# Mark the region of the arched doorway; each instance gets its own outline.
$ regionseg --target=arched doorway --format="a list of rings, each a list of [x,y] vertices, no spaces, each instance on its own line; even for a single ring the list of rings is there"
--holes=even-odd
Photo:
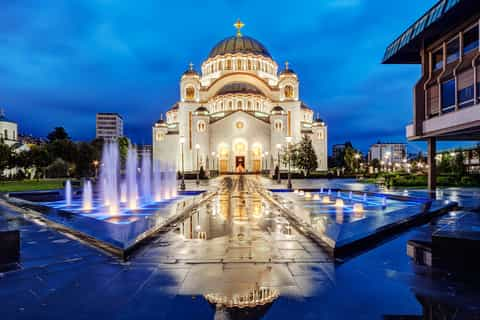
[[[245,142],[241,140],[238,140],[234,142],[235,162],[235,172],[238,173],[242,173],[246,172],[246,162],[247,146]]]

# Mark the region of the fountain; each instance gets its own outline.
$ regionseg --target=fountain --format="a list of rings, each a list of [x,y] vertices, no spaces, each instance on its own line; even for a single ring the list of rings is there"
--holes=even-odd
[[[320,193],[324,193],[324,188],[322,187],[321,186]]]
[[[69,208],[71,206],[72,200],[72,188],[70,179],[67,179],[65,185],[65,194],[66,204]]]
[[[353,193],[351,190],[349,193],[349,199],[352,200],[353,198]]]
[[[353,207],[353,212],[356,213],[363,213],[364,210],[363,205],[362,203],[355,203]]]
[[[109,208],[109,213],[114,214],[119,213],[118,189],[119,173],[120,169],[118,144],[115,142],[109,142],[104,144],[102,156],[102,164],[100,176],[101,186],[101,191],[103,199],[103,204]]]
[[[122,182],[120,185],[120,202],[123,203],[127,203],[127,187],[125,182]]]
[[[127,199],[128,207],[131,211],[137,209],[138,194],[137,177],[138,161],[137,156],[137,152],[135,147],[130,146],[128,149],[126,167],[126,177],[127,195]]]
[[[341,196],[341,191],[337,191],[337,197],[340,198]]]
[[[365,192],[363,195],[363,201],[365,201],[366,203],[367,199],[367,195]]]
[[[92,209],[93,205],[92,204],[93,194],[91,181],[90,180],[86,180],[85,184],[84,182],[82,197],[82,210],[87,211],[93,210]]]
[[[143,199],[147,202],[151,202],[152,196],[152,187],[151,156],[149,152],[145,152],[142,154],[141,175],[141,185],[142,189],[141,192]]]
[[[328,189],[328,193],[326,194],[331,195],[332,191],[331,193],[331,189]]]
[[[135,210],[148,203],[159,202],[177,196],[176,187],[176,173],[173,165],[166,165],[158,160],[152,161],[152,156],[150,152],[142,153],[141,168],[139,168],[137,149],[132,145],[128,147],[127,156],[123,180],[120,175],[120,156],[118,143],[114,142],[106,142],[103,147],[102,162],[100,169],[100,184],[101,204],[107,208],[107,212],[111,214],[118,214],[121,208],[124,209]]]
[[[342,208],[344,207],[344,201],[341,199],[336,199],[335,206],[335,207]]]

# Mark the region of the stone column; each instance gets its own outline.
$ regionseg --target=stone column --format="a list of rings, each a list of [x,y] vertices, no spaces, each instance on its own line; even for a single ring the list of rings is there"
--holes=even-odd
[[[436,170],[436,138],[429,138],[427,139],[428,147],[428,156],[427,154],[428,160],[428,190],[433,193],[436,189],[436,175],[437,177]]]

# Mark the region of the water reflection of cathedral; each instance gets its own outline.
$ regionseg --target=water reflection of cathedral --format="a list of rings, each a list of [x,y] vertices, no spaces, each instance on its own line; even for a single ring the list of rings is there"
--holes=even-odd
[[[272,169],[277,163],[278,154],[288,141],[298,142],[304,134],[311,137],[318,160],[318,170],[327,170],[327,128],[324,122],[318,118],[314,119],[314,112],[300,100],[299,78],[286,62],[282,72],[267,50],[259,41],[241,34],[242,22],[237,22],[238,33],[221,41],[211,50],[208,58],[202,64],[200,73],[193,69],[193,65],[182,75],[180,83],[180,100],[166,113],[166,119],[159,120],[153,127],[153,146],[155,158],[176,163],[177,168],[181,168],[181,148],[184,152],[185,171],[196,170],[198,166],[225,172],[242,171],[255,172],[265,169]]]

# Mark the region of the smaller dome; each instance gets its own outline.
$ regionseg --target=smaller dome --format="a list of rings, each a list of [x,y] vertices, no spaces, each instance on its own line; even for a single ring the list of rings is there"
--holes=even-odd
[[[206,107],[202,106],[198,108],[195,111],[195,115],[208,115],[209,113],[208,109]]]
[[[280,74],[281,75],[296,75],[296,72],[294,70],[290,69],[285,69],[281,71]]]
[[[325,124],[324,120],[317,115],[317,116],[314,121],[313,125],[316,126],[324,126]]]
[[[193,63],[190,63],[188,69],[182,74],[185,76],[199,76],[198,72],[193,68]]]
[[[279,75],[281,76],[282,75],[296,75],[295,71],[289,67],[289,65],[288,60],[286,63],[285,61],[285,66],[284,70],[281,71]]]
[[[190,69],[186,70],[183,74],[185,76],[197,76],[199,75],[197,71],[195,70],[191,70]]]
[[[274,115],[281,115],[285,114],[285,110],[281,107],[279,106],[275,106],[277,107],[272,108],[271,114]]]

